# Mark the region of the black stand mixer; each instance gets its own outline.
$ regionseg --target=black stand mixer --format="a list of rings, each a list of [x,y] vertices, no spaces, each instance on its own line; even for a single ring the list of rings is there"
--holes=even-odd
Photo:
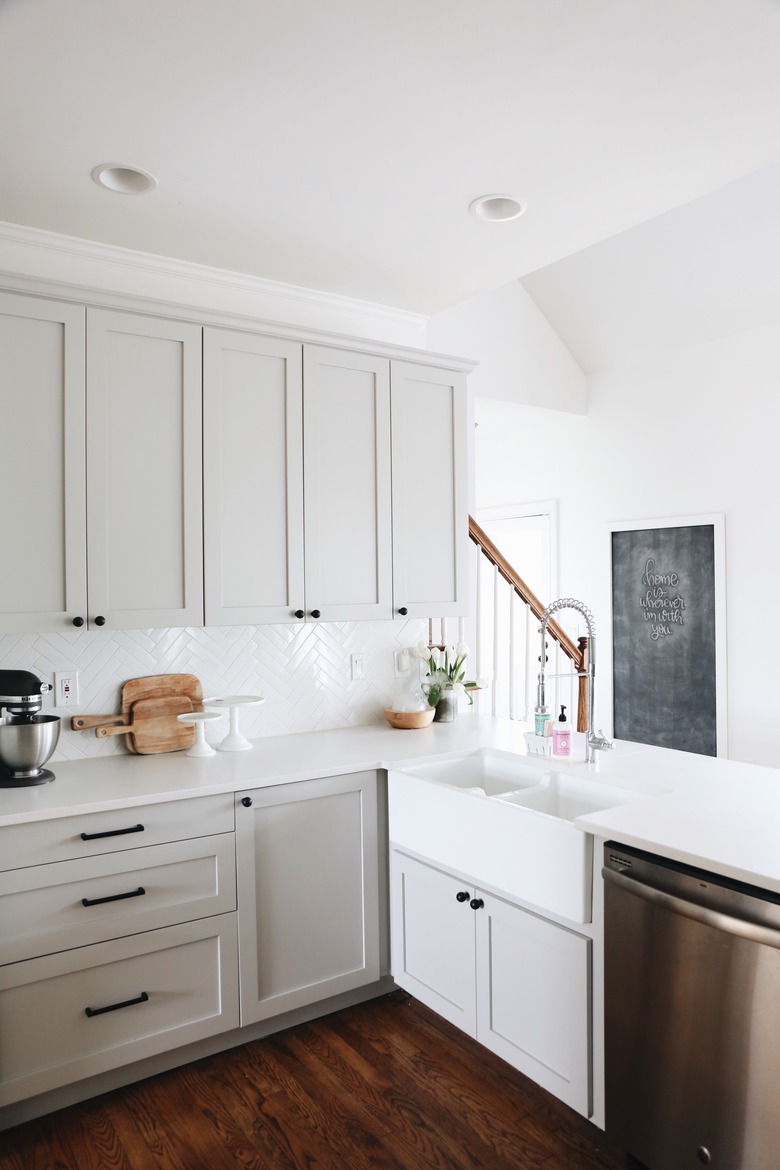
[[[0,788],[26,786],[46,783],[54,779],[54,773],[43,767],[56,749],[62,723],[57,716],[40,714],[44,695],[51,691],[51,685],[40,680],[30,672],[19,670],[0,670]]]

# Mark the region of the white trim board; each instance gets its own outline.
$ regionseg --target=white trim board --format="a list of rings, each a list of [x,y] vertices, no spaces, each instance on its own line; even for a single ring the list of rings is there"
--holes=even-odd
[[[331,293],[286,284],[244,274],[0,221],[0,271],[5,285],[13,290],[74,297],[74,289],[105,301],[106,295],[114,295],[147,312],[150,300],[178,308],[230,314],[270,323],[307,327],[424,349],[427,316]],[[115,307],[129,307],[125,302]]]

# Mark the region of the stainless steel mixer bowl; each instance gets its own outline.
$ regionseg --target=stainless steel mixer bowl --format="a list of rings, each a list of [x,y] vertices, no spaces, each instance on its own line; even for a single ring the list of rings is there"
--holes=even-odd
[[[0,724],[0,768],[4,768],[17,777],[36,776],[53,753],[58,743],[61,727],[61,719],[51,715],[36,715],[23,721]]]

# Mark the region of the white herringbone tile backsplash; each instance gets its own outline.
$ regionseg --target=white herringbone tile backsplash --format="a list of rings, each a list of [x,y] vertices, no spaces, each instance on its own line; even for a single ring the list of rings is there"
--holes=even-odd
[[[394,674],[394,653],[427,637],[426,622],[417,620],[402,621],[140,630],[105,633],[100,631],[7,635],[0,636],[0,669],[27,669],[53,684],[54,671],[79,670],[79,704],[71,710],[44,704],[44,710],[60,715],[64,725],[53,761],[105,755],[124,750],[124,737],[97,738],[93,731],[76,732],[69,729],[72,714],[107,714],[120,711],[121,685],[131,678],[164,673],[192,673],[201,679],[204,697],[248,694],[265,696],[265,704],[240,710],[240,729],[248,738],[367,724],[380,720],[398,684]],[[351,681],[351,654],[365,654],[365,680]],[[223,721],[207,727],[207,738],[217,741],[227,732],[227,712]]]

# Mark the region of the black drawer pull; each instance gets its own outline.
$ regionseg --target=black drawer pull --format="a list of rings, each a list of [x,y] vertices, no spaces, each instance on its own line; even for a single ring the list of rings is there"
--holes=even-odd
[[[114,837],[127,834],[136,833],[144,831],[144,827],[141,823],[124,829],[119,829],[88,834],[83,832],[80,835],[82,840],[86,841]]]
[[[89,1007],[85,1008],[85,1014],[90,1018],[127,1007],[146,1002],[149,1000],[149,996],[146,992],[142,992],[138,997],[99,1008],[95,1009]]]
[[[145,895],[146,892],[144,887],[139,887],[135,890],[123,893],[91,899],[86,898],[82,898],[82,906],[89,907]]]

